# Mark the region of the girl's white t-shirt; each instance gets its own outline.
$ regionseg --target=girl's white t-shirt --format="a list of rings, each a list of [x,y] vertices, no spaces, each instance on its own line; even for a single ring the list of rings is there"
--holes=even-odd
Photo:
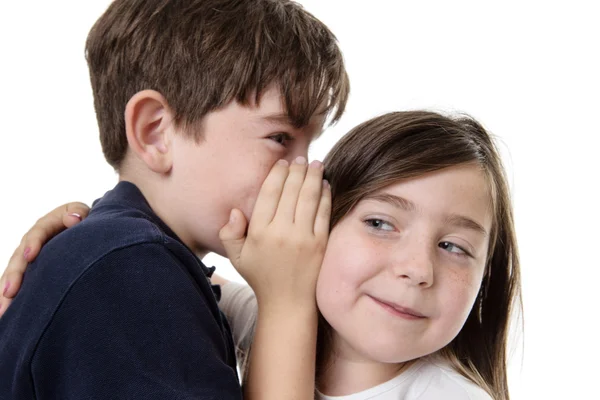
[[[317,392],[317,400],[323,400],[436,400],[440,399],[447,400],[491,400],[490,395],[478,386],[458,373],[443,360],[439,358],[426,358],[415,361],[410,367],[394,378],[379,385],[357,393],[341,396],[328,396]]]
[[[316,396],[317,400],[401,400],[492,400],[491,396],[481,388],[457,372],[444,360],[439,357],[423,357],[413,363],[410,367],[394,378],[379,385],[357,393],[341,396],[330,396],[317,392]],[[238,360],[243,360],[247,354],[252,341],[257,315],[257,304],[253,291],[249,286],[233,282],[229,282],[221,287],[221,299],[219,304],[230,325],[237,350]]]

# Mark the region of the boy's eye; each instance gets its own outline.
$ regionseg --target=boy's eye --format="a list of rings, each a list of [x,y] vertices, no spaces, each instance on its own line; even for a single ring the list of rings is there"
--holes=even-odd
[[[269,140],[270,139],[285,147],[293,138],[290,135],[286,133],[279,133],[269,136]]]
[[[367,226],[376,230],[387,231],[394,231],[395,227],[391,224],[381,219],[373,218],[372,219],[368,219],[364,221]]]
[[[451,242],[440,242],[438,246],[443,249],[451,253],[458,254],[456,255],[470,256],[470,254],[468,253],[463,249],[455,244]]]

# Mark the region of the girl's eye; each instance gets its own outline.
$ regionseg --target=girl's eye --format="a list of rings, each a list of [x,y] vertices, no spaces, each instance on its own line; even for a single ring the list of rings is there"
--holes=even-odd
[[[278,133],[268,137],[270,139],[283,146],[286,147],[289,141],[293,140],[293,139],[289,134],[285,133]]]
[[[451,253],[464,256],[470,256],[470,254],[468,253],[463,249],[455,244],[451,242],[440,242],[438,246],[443,249]]]
[[[394,231],[395,227],[391,224],[381,219],[371,218],[373,219],[368,219],[364,221],[367,226],[376,230],[387,231]]]

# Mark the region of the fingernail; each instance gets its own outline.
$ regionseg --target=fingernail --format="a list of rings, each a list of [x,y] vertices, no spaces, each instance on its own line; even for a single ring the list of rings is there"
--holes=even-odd
[[[67,215],[78,218],[81,222],[82,220],[82,218],[80,214],[76,213],[71,213]]]
[[[287,160],[282,159],[278,161],[277,164],[283,166],[288,166],[288,164]]]
[[[230,217],[229,222],[231,223],[235,222],[236,218],[236,217],[233,209],[230,214]]]
[[[27,260],[29,255],[31,251],[31,250],[28,246],[24,251],[23,255],[26,260]]]
[[[7,292],[10,287],[10,283],[8,280],[5,285],[5,287],[3,291],[3,295],[5,296]]]
[[[330,188],[330,185],[328,181],[324,179],[323,182],[323,188]]]
[[[313,168],[322,168],[323,165],[321,161],[317,160],[313,160],[310,164],[310,167]]]
[[[294,161],[294,163],[299,164],[306,164],[307,161],[305,157],[301,156],[297,157]]]

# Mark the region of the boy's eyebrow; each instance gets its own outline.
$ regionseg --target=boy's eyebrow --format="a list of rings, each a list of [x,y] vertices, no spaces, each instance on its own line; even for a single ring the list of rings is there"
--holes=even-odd
[[[365,200],[369,199],[386,203],[408,212],[416,212],[418,209],[417,205],[411,201],[401,197],[385,193],[376,193],[365,197]],[[479,233],[485,236],[488,236],[488,232],[483,226],[472,219],[458,214],[450,214],[444,218],[444,224],[447,224],[468,229]]]
[[[286,124],[293,125],[292,121],[289,114],[285,112],[279,112],[281,113],[276,113],[265,115],[261,117],[264,121],[275,123],[282,123]],[[325,115],[328,113],[328,109],[326,108],[316,112],[310,117],[320,117]]]
[[[285,113],[275,113],[273,114],[267,115],[260,117],[264,120],[268,122],[281,124],[281,123],[285,124],[292,125],[292,122],[290,117],[289,114]]]

